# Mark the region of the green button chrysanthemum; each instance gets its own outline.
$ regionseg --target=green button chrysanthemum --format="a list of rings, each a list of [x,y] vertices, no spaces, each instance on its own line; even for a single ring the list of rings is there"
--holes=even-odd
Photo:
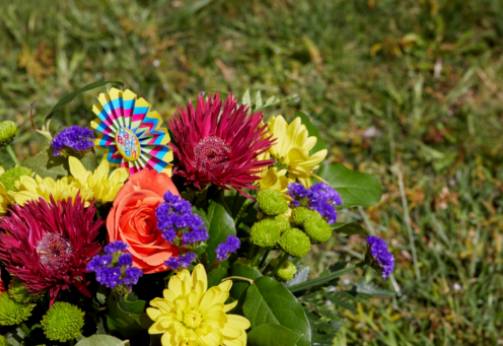
[[[15,301],[10,298],[8,294],[4,292],[0,294],[0,326],[12,326],[20,324],[28,319],[31,315],[31,313],[35,305],[33,304],[22,304]]]
[[[81,335],[81,331],[84,325],[84,312],[77,307],[69,303],[63,302],[55,302],[43,317],[41,323],[44,333],[49,340],[63,342],[67,342],[76,339]]]
[[[16,136],[18,129],[17,125],[12,121],[4,121],[0,122],[0,148],[5,146],[11,143],[15,136]]]
[[[280,237],[282,231],[286,229],[289,226],[282,220],[269,219],[265,219],[255,223],[252,227],[250,233],[251,238],[251,242],[256,245],[262,247],[273,247],[278,241]]]
[[[285,281],[290,281],[288,280],[294,279],[293,278],[297,272],[297,268],[296,268],[295,264],[290,261],[285,261],[277,270],[277,276],[281,279]]]
[[[290,217],[290,221],[293,225],[298,226],[303,226],[305,221],[308,219],[316,217],[320,215],[317,212],[307,208],[303,207],[298,207],[293,209]]]
[[[284,251],[292,256],[301,257],[305,256],[310,250],[311,244],[309,237],[303,232],[299,229],[295,228],[291,228],[282,233],[280,239],[279,244]]]
[[[330,226],[326,220],[319,214],[315,212],[316,216],[307,218],[304,222],[304,230],[309,236],[309,237],[315,241],[321,242],[325,242],[330,238],[332,234],[332,230]]]
[[[6,189],[7,190],[14,190],[16,181],[22,176],[31,175],[32,171],[28,168],[21,166],[18,166],[11,168],[6,171],[1,175],[0,176],[0,183],[2,183]]]
[[[270,216],[275,216],[284,213],[288,210],[288,203],[283,193],[279,191],[268,189],[260,190],[257,194],[257,200],[259,208],[266,214]]]

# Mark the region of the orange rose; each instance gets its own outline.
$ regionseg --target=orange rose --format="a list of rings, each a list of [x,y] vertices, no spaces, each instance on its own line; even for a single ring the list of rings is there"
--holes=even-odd
[[[108,238],[110,242],[119,240],[126,243],[133,257],[133,264],[146,274],[164,271],[168,267],[163,263],[177,253],[177,248],[162,237],[161,232],[157,229],[155,211],[157,207],[163,200],[163,195],[168,191],[179,196],[178,191],[170,178],[165,174],[145,169],[131,176],[126,184],[122,187],[117,196],[107,219]]]

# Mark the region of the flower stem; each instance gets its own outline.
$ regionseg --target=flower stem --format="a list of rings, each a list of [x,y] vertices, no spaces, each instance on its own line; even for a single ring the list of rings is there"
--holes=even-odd
[[[224,278],[223,277],[222,281],[229,280],[236,280],[248,282],[251,286],[252,285],[254,284],[254,280],[251,279],[246,277],[240,276],[229,276]]]
[[[270,250],[268,249],[264,249],[263,255],[259,265],[259,268],[264,268],[264,266],[266,262],[268,256],[270,252]]]
[[[11,159],[15,165],[16,166],[20,165],[19,164],[19,162],[15,153],[11,145],[7,145],[6,149]]]

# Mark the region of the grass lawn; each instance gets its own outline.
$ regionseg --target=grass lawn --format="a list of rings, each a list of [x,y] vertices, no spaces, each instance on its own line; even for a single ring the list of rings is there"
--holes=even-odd
[[[334,342],[338,345],[503,345],[503,250],[503,0],[386,0],[164,1],[0,1],[0,118],[15,119],[25,131],[43,124],[43,117],[64,93],[101,79],[120,81],[152,102],[158,111],[167,116],[200,92],[231,91],[240,96],[248,89],[279,97],[284,116],[292,117],[298,109],[309,113],[319,124],[323,138],[330,146],[331,159],[379,176],[386,191],[380,204],[370,209],[355,211],[370,231],[389,239],[398,264],[394,279],[383,285],[400,293],[398,298],[363,302],[351,310],[337,310],[347,318]],[[95,90],[72,102],[53,118],[53,129],[78,121],[82,125],[92,118],[90,107],[96,95]],[[348,245],[357,246],[356,239],[338,239],[319,256],[326,263],[347,254]],[[29,134],[16,141],[16,151],[25,156],[35,152],[38,142]]]

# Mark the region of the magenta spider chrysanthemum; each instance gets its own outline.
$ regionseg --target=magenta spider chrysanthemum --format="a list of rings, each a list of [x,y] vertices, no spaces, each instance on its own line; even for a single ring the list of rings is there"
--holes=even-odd
[[[90,259],[100,251],[100,245],[95,241],[102,223],[100,220],[95,220],[95,210],[94,206],[86,207],[83,200],[78,195],[74,200],[54,201],[48,202],[42,199],[35,201],[29,202],[23,206],[13,206],[9,215],[0,218],[0,260],[11,275],[23,282],[27,289],[34,294],[49,292],[51,302],[55,301],[60,291],[75,287],[84,295],[89,295],[85,278],[86,266]]]
[[[174,170],[175,174],[184,177],[188,183],[192,184],[198,188],[204,188],[208,183],[224,188],[233,188],[241,192],[245,189],[254,188],[253,184],[258,178],[257,174],[266,166],[270,165],[273,161],[259,159],[259,155],[268,150],[272,143],[266,127],[262,122],[262,113],[258,112],[250,114],[247,106],[238,104],[233,96],[228,96],[223,103],[218,94],[210,97],[198,96],[196,108],[190,102],[185,109],[181,109],[178,113],[168,124],[173,136],[172,146],[175,157],[178,161]]]

